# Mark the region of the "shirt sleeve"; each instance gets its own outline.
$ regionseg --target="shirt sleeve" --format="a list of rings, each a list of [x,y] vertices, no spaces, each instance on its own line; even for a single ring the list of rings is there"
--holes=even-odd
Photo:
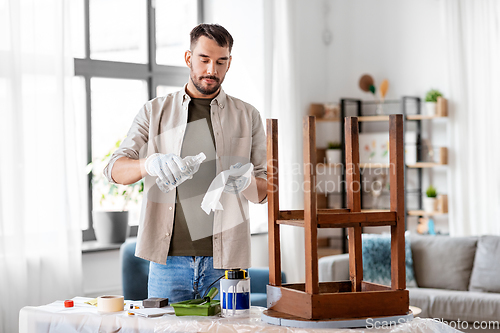
[[[251,161],[254,166],[254,176],[257,178],[261,178],[267,180],[267,152],[266,135],[264,129],[263,123],[259,112],[255,108],[252,117],[252,142]],[[260,203],[267,203],[267,194],[266,196]]]
[[[149,136],[150,111],[146,103],[136,116],[128,133],[126,138],[122,142],[118,149],[114,152],[108,164],[105,168],[103,172],[108,181],[114,184],[118,184],[112,179],[112,169],[115,163],[119,158],[124,157],[135,159],[145,158],[147,155],[147,144]]]

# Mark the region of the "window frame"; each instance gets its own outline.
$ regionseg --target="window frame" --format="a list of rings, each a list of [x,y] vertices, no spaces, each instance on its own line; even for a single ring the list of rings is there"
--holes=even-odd
[[[85,58],[74,58],[75,76],[83,77],[85,84],[86,106],[86,133],[87,155],[87,164],[92,161],[91,93],[90,86],[91,78],[97,77],[101,78],[128,79],[143,80],[147,82],[148,88],[148,96],[149,100],[156,97],[156,90],[159,85],[176,86],[183,86],[186,82],[189,72],[187,67],[161,65],[156,64],[156,33],[155,10],[155,0],[147,0],[145,4],[147,7],[147,14],[148,62],[144,64],[111,61],[95,60],[90,58],[90,0],[84,0],[84,28]],[[82,231],[82,241],[92,241],[96,240],[93,226],[92,213],[93,208],[92,191],[92,174],[89,174],[87,179],[88,199],[88,229]],[[197,19],[198,23],[203,22],[204,16],[204,0],[197,0]],[[137,235],[137,226],[132,226],[130,232],[131,237]]]

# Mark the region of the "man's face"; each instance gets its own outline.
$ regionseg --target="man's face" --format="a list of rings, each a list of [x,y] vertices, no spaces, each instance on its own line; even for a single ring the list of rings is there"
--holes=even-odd
[[[219,89],[230,66],[231,58],[228,47],[221,47],[214,41],[204,36],[201,36],[192,51],[186,51],[185,57],[186,63],[191,70],[190,73],[190,80],[198,92],[203,95],[209,96],[215,94]]]

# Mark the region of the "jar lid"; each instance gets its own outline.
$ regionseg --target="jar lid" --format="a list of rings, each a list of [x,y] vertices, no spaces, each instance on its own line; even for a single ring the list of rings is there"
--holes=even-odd
[[[246,277],[246,271],[244,270],[239,269],[237,270],[226,270],[225,278],[228,279],[245,279]]]

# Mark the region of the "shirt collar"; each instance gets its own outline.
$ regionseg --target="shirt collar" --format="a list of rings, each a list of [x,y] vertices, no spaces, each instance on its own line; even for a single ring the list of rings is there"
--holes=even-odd
[[[220,108],[224,108],[226,101],[226,95],[224,91],[221,86],[219,94],[213,99],[211,104],[212,106],[215,102],[216,103],[218,104]]]
[[[211,105],[217,104],[220,108],[224,108],[226,101],[226,95],[224,91],[221,87],[218,95],[212,100]],[[187,101],[189,102],[191,99],[187,92],[187,82],[184,86],[183,91],[183,104],[186,100]]]

